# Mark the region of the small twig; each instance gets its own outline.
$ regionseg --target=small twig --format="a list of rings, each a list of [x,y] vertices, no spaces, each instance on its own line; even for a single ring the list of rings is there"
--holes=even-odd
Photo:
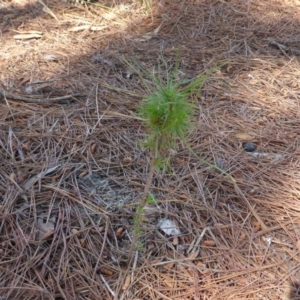
[[[196,257],[199,253],[200,249],[199,243],[200,244],[203,238],[207,231],[211,236],[212,238],[215,242],[216,244],[216,238],[212,232],[210,227],[205,227],[200,235],[197,240],[194,239],[189,248],[187,251],[188,254],[194,253]]]
[[[115,297],[115,293],[114,292],[110,287],[106,280],[105,281],[104,275],[103,277],[100,273],[100,277],[109,291],[112,295],[114,297]]]
[[[236,182],[233,182],[234,188],[238,195],[244,200],[248,207],[251,212],[259,223],[261,227],[263,230],[267,230],[268,228],[264,223],[258,214],[251,205],[247,198],[243,193],[239,187],[238,186]]]
[[[289,52],[295,55],[300,55],[300,50],[294,48],[288,47],[273,40],[268,43],[272,46],[276,47],[277,48],[285,55],[286,55],[286,52]]]
[[[51,98],[45,98],[37,99],[24,97],[16,94],[5,91],[2,89],[0,89],[0,97],[7,98],[11,98],[11,99],[23,101],[29,103],[53,103],[77,97],[83,97],[86,95],[82,94],[76,94],[63,96],[59,97]]]
[[[150,168],[148,175],[147,181],[146,183],[142,197],[142,202],[140,203],[141,207],[144,207],[146,205],[147,199],[147,198],[154,174],[155,168],[156,159],[155,154],[155,148],[151,149],[150,157],[151,161]]]
[[[152,181],[155,169],[155,151],[154,147],[152,147],[150,157],[151,161],[150,168],[148,175],[146,184],[144,188],[144,192],[143,193],[142,198],[139,204],[139,207],[144,208],[144,207],[146,204],[149,191]],[[139,238],[137,234],[134,229],[133,235],[132,242],[131,240],[131,245],[128,256],[128,265],[130,265],[132,260],[134,251],[136,246],[136,243],[138,239]],[[139,227],[141,222],[139,220],[138,224],[134,224]]]
[[[133,264],[131,278],[131,282],[135,281],[134,280],[134,270],[136,269],[138,258],[139,252],[137,251],[136,250]]]

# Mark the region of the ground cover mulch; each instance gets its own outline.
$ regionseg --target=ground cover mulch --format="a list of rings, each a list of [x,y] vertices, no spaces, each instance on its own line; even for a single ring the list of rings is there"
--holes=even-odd
[[[132,1],[96,1],[94,5],[71,5],[57,1],[18,1],[0,2],[0,125],[0,299],[273,299],[300,299],[300,201],[299,102],[300,90],[299,1],[154,1],[148,10]],[[144,70],[155,76],[165,76],[175,64],[177,55],[179,64],[178,80],[189,80],[223,63],[228,62],[213,74],[203,87],[202,93],[192,99],[196,105],[194,127],[187,140],[192,150],[203,159],[218,166],[235,179],[235,185],[228,177],[196,158],[182,142],[178,140],[178,149],[170,149],[170,166],[165,170],[156,170],[150,190],[158,203],[145,207],[140,241],[144,246],[131,254],[136,209],[146,184],[150,163],[150,153],[141,146],[148,132],[136,114],[137,106],[155,85]],[[158,227],[161,220],[171,220],[181,232],[177,236],[168,235]]]

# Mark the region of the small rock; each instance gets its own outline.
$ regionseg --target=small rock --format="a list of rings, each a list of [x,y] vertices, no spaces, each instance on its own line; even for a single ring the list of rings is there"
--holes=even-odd
[[[243,149],[247,152],[254,152],[256,150],[256,146],[251,142],[246,142],[242,144]]]

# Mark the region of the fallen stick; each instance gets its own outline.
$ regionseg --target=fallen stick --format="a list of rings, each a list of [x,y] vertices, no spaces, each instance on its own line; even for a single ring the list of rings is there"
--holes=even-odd
[[[7,92],[2,89],[0,89],[0,98],[2,97],[6,99],[7,98],[23,101],[29,103],[55,103],[63,100],[67,100],[73,98],[79,97],[83,97],[86,95],[82,94],[76,94],[63,96],[59,97],[51,98],[39,98],[41,99],[30,98],[18,95],[13,93]]]

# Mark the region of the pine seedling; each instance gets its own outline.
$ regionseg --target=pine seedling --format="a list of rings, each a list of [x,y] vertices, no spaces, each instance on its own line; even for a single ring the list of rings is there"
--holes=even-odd
[[[150,193],[149,193],[146,199],[146,204],[151,205],[157,204],[157,200],[156,200],[155,196]]]
[[[189,81],[183,81],[177,80],[178,76],[178,55],[173,71],[169,73],[167,64],[163,57],[161,58],[167,71],[165,78],[162,77],[160,67],[158,78],[145,71],[148,76],[153,81],[155,88],[151,89],[140,74],[140,77],[145,84],[149,92],[138,108],[139,117],[142,118],[144,125],[147,129],[148,133],[148,138],[145,146],[150,149],[151,162],[147,180],[142,197],[141,201],[138,206],[136,213],[134,234],[129,257],[131,261],[133,249],[137,246],[138,239],[141,235],[140,228],[143,221],[142,214],[143,209],[149,200],[149,192],[156,165],[160,165],[164,160],[164,154],[169,152],[170,149],[176,149],[178,144],[178,140],[182,140],[187,147],[186,139],[189,132],[192,128],[192,120],[196,106],[192,103],[188,101],[193,96],[198,96],[210,75],[226,64],[220,66],[200,75],[193,80]],[[200,158],[188,146],[188,148],[198,159],[212,167],[224,173],[224,171]]]
[[[139,107],[139,115],[144,120],[144,124],[148,131],[149,136],[145,146],[151,149],[153,164],[162,168],[164,163],[169,160],[164,157],[163,153],[171,149],[177,149],[178,140],[181,140],[193,155],[200,161],[220,172],[228,177],[231,181],[235,182],[234,178],[214,164],[208,162],[197,155],[188,145],[186,141],[187,134],[192,128],[192,119],[194,114],[195,106],[187,100],[194,97],[197,98],[201,92],[204,84],[213,73],[228,63],[226,62],[201,74],[193,80],[187,81],[180,81],[176,80],[178,73],[178,57],[177,55],[175,66],[171,73],[167,72],[165,81],[163,80],[160,72],[157,78],[148,73],[155,85],[155,89],[147,96],[143,99],[142,103]],[[167,71],[167,64],[162,56],[162,60]],[[148,195],[144,193],[144,198]],[[152,177],[154,175],[149,172]]]
[[[178,70],[178,59],[176,59],[176,63],[173,72],[170,74],[167,72],[165,81],[159,73],[158,79],[151,75],[150,75],[155,85],[155,89],[147,96],[143,100],[139,108],[139,116],[145,120],[144,124],[148,131],[149,135],[146,146],[151,149],[154,156],[153,158],[155,162],[159,160],[163,151],[166,150],[177,147],[178,139],[185,140],[187,133],[192,127],[192,119],[195,106],[187,101],[188,98],[192,92],[197,86],[189,86],[185,89],[181,89],[183,82],[177,82],[176,77]],[[163,59],[163,61],[167,70],[167,64]]]

